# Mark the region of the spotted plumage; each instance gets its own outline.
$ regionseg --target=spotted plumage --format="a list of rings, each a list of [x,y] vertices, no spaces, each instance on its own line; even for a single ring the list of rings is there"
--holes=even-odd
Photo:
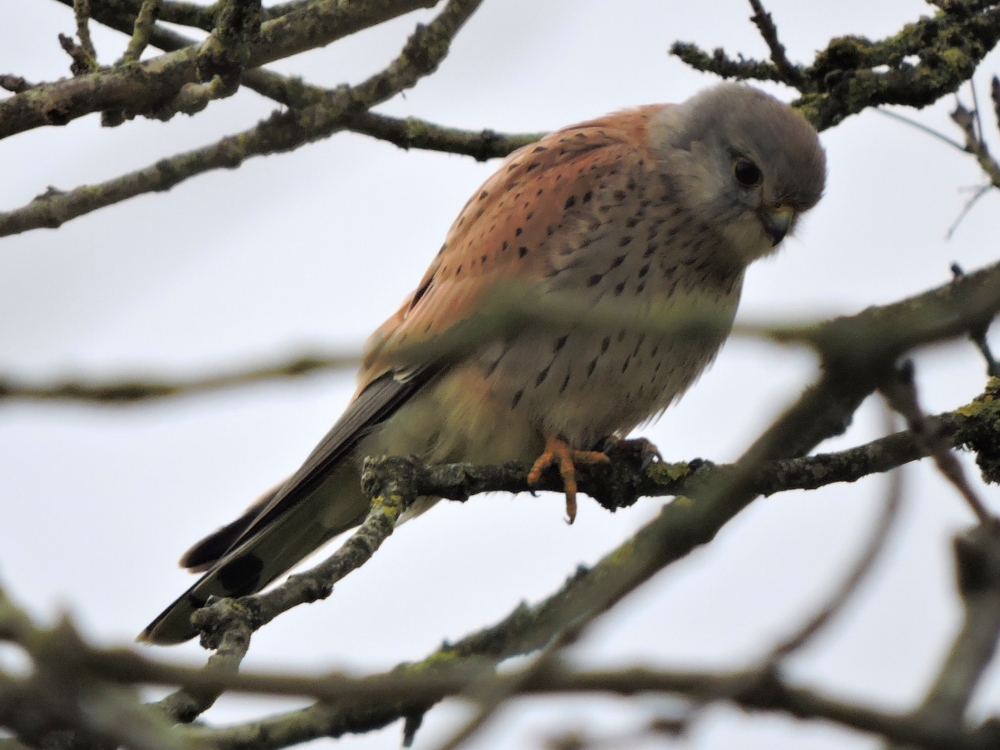
[[[359,464],[366,454],[415,454],[428,462],[535,462],[528,479],[535,482],[550,464],[563,474],[570,520],[576,512],[574,464],[607,460],[598,450],[609,437],[620,437],[672,404],[712,360],[724,338],[656,335],[625,327],[531,324],[504,338],[484,338],[455,359],[437,356],[415,362],[409,354],[480,313],[490,298],[516,285],[542,297],[586,306],[617,305],[636,314],[702,310],[729,324],[735,314],[747,265],[773,250],[802,214],[819,200],[825,181],[825,159],[813,129],[790,108],[756,89],[730,83],[707,90],[680,105],[655,105],[624,111],[558,131],[511,155],[464,206],[418,287],[368,341],[356,398],[299,471],[229,526],[200,542],[181,563],[208,573],[149,626],[140,638],[157,643],[180,642],[196,635],[189,616],[211,596],[241,595],[261,589],[330,537],[361,522],[368,510],[359,487]]]

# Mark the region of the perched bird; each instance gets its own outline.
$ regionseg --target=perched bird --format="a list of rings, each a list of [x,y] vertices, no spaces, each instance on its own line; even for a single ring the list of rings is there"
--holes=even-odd
[[[206,574],[147,628],[139,639],[167,645],[196,636],[189,617],[212,596],[243,596],[260,590],[330,538],[361,523],[369,510],[358,479],[366,455],[413,454],[428,462],[534,463],[528,479],[535,483],[551,464],[562,473],[570,521],[575,513],[575,464],[607,460],[599,448],[661,412],[680,396],[714,357],[733,321],[747,265],[773,252],[799,218],[819,201],[825,184],[825,157],[814,129],[793,109],[757,89],[738,84],[724,84],[705,90],[681,104],[644,106],[562,129],[512,154],[465,205],[419,286],[368,341],[357,393],[340,419],[294,475],[255,503],[244,515],[191,548],[180,564]],[[580,304],[663,310],[675,304],[709,312],[726,323],[717,336],[673,337],[612,326],[527,324],[510,336],[486,338],[458,356],[406,361],[401,355],[471,319],[490,297],[513,283],[549,299],[562,294]]]

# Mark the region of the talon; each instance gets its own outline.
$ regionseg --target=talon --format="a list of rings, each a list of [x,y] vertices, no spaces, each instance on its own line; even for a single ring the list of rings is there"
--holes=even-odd
[[[565,442],[558,438],[547,438],[544,452],[534,463],[528,474],[528,483],[533,485],[539,482],[543,473],[549,466],[554,465],[558,467],[563,483],[566,500],[567,521],[570,525],[574,522],[577,512],[576,494],[578,489],[575,473],[575,464],[588,464],[609,463],[609,458],[605,453],[597,451],[581,451],[570,448]]]

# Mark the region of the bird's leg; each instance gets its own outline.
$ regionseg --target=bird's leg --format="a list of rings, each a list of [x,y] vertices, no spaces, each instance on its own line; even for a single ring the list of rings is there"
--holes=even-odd
[[[551,465],[557,466],[562,477],[566,501],[566,509],[569,524],[573,524],[577,511],[576,495],[577,489],[575,465],[606,463],[610,460],[605,453],[597,451],[583,451],[572,449],[561,439],[554,437],[548,437],[544,451],[534,463],[528,475],[528,483],[533,485],[538,483],[544,471]]]

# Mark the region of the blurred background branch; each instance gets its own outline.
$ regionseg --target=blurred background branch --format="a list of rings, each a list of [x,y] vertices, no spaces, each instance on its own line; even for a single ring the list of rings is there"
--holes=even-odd
[[[361,356],[352,354],[336,355],[307,354],[291,358],[287,361],[251,367],[217,375],[200,378],[169,380],[138,378],[117,378],[104,382],[80,380],[68,380],[48,385],[29,385],[11,378],[0,378],[0,400],[11,399],[48,401],[55,400],[121,404],[180,395],[190,395],[262,382],[275,379],[295,378],[318,371],[338,370],[357,367]]]

